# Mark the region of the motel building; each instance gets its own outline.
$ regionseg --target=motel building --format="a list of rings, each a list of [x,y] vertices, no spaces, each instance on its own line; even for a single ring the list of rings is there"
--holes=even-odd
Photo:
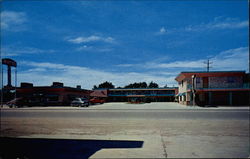
[[[178,93],[176,96],[180,104],[189,105],[196,105],[200,106],[211,105],[209,106],[224,105],[232,106],[234,105],[241,106],[245,105],[250,106],[250,73],[246,74],[245,71],[217,71],[215,72],[181,72],[175,79],[178,83]]]
[[[124,102],[137,103],[156,102],[173,102],[175,99],[175,97],[178,92],[178,88],[176,87],[170,87],[166,88],[124,88],[104,89],[96,89],[89,95],[92,97],[97,97],[103,99],[107,102]]]
[[[109,89],[108,92],[108,101],[113,102],[129,102],[133,103],[150,102],[169,102],[174,101],[175,97],[176,93],[177,95],[178,88],[176,87],[170,87],[166,88],[123,88]]]

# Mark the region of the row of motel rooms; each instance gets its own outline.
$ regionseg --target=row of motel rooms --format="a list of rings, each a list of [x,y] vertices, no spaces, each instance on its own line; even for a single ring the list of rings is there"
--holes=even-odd
[[[46,105],[68,105],[74,98],[79,97],[93,98],[94,97],[104,99],[108,102],[178,102],[185,105],[197,105],[201,106],[208,105],[250,105],[250,73],[246,74],[245,71],[218,71],[216,72],[181,72],[175,79],[178,83],[178,87],[158,88],[137,88],[125,89],[121,88],[111,89],[102,89],[90,90],[82,89],[80,85],[75,88],[71,87],[65,87],[63,83],[55,82],[50,86],[34,86],[30,83],[21,83],[21,86],[17,88],[17,97],[21,97],[31,99],[38,103],[46,103]]]
[[[216,72],[181,72],[175,79],[178,83],[178,92],[177,96],[179,103],[186,105],[197,105],[201,106],[208,105],[250,105],[250,73],[246,74],[245,71],[218,71]]]

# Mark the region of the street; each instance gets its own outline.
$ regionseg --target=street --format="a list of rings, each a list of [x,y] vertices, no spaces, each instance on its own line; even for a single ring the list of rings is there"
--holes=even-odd
[[[1,109],[1,143],[7,143],[4,150],[10,147],[17,152],[8,155],[26,156],[26,158],[38,158],[42,148],[46,147],[46,153],[42,153],[41,158],[135,158],[244,158],[249,157],[249,109],[239,109],[235,108],[229,109],[211,108],[207,109],[199,108],[187,108],[174,103],[153,103],[140,105],[140,109],[132,109],[132,106],[139,107],[139,105],[107,103],[95,106],[88,108],[55,108],[51,107],[39,108],[27,108]],[[26,145],[25,149],[16,148],[13,149],[13,145]],[[64,150],[59,156],[52,156],[58,154],[54,152]],[[124,109],[127,105],[130,109]],[[71,149],[66,145],[72,145]],[[170,104],[172,107],[165,107]],[[111,107],[111,104],[113,109],[107,109]]]

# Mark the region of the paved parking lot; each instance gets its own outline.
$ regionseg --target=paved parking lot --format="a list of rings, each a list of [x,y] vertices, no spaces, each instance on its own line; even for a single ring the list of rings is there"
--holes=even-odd
[[[1,142],[7,150],[12,149],[11,155],[17,155],[14,157],[39,158],[38,153],[44,158],[71,158],[166,158],[245,158],[249,156],[249,111],[247,107],[232,108],[230,107],[206,108],[194,107],[188,107],[174,103],[155,103],[137,104],[115,103],[108,103],[101,105],[95,105],[88,108],[66,107],[51,107],[19,108],[12,109],[6,108],[1,110]],[[41,147],[47,147],[46,152],[41,152]],[[21,145],[25,145],[26,149],[20,150]]]
[[[51,109],[58,109],[56,110],[63,109],[68,109],[72,110],[79,109],[85,109],[90,110],[95,109],[97,110],[102,109],[106,109],[111,110],[111,109],[116,110],[120,110],[139,109],[143,110],[160,109],[160,110],[167,109],[187,109],[185,110],[200,109],[205,110],[207,109],[212,110],[212,109],[216,110],[221,109],[234,109],[241,110],[239,109],[249,110],[249,106],[225,106],[207,107],[191,106],[187,106],[174,102],[154,102],[150,103],[134,104],[129,103],[125,102],[110,102],[112,103],[108,103],[91,105],[88,107],[82,107],[62,106],[55,106],[41,107],[37,106],[33,107],[29,107],[19,108],[20,109]],[[5,105],[4,105],[3,109],[8,109],[9,107]]]

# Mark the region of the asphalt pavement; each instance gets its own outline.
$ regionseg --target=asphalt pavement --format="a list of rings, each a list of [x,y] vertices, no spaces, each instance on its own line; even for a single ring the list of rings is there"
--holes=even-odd
[[[249,116],[249,112],[245,110],[200,110],[202,109],[194,110],[152,110],[154,109],[148,110],[82,110],[84,109],[78,110],[37,110],[31,109],[33,110],[3,110],[0,115],[4,118],[12,117],[27,118],[27,117],[32,118],[37,118],[35,117],[44,118],[56,118],[60,117],[69,118],[111,118],[116,119],[116,118],[120,119],[124,118],[145,119],[198,119],[196,120],[203,119],[215,120],[222,119],[229,119],[248,120]]]
[[[21,108],[5,108],[1,109],[1,146],[2,148],[0,157],[25,158],[56,158],[168,158],[245,158],[249,157],[249,107],[220,107],[210,108],[188,107],[174,103],[151,103],[134,105],[123,103],[107,103],[102,105],[95,105],[88,108],[62,107],[43,107]],[[10,148],[12,153],[8,153]]]

